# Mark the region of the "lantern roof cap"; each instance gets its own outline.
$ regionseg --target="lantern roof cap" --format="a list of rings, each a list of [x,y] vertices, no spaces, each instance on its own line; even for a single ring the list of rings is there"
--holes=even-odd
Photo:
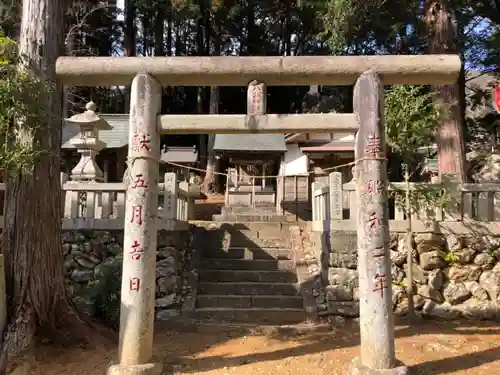
[[[97,107],[94,102],[90,101],[85,106],[86,110],[84,112],[74,115],[69,118],[65,119],[65,124],[73,125],[91,127],[95,128],[99,130],[111,130],[112,126],[105,120],[96,114]]]

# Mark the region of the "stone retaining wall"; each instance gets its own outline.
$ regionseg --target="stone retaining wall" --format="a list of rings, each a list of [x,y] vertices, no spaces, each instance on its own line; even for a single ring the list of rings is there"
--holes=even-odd
[[[463,317],[474,319],[500,319],[500,236],[464,236],[427,233],[416,233],[413,239],[413,250],[414,304],[417,311],[425,316],[443,319],[452,319]],[[322,293],[318,292],[316,301],[319,315],[334,315],[350,317],[358,317],[359,311],[356,232],[311,232],[309,238],[312,248],[312,253],[321,263],[324,288]],[[408,303],[406,291],[408,286],[407,275],[408,268],[405,241],[405,234],[392,233],[390,246],[392,264],[393,292],[393,308],[395,313],[404,315],[407,311]]]
[[[91,315],[102,319],[112,324],[117,324],[119,320],[120,297],[123,251],[123,231],[110,232],[106,231],[74,231],[62,233],[66,289],[78,308]],[[192,237],[193,229],[185,231],[162,231],[158,232],[156,283],[156,300],[157,318],[162,319],[179,314],[183,301],[190,292],[185,281],[190,262]]]

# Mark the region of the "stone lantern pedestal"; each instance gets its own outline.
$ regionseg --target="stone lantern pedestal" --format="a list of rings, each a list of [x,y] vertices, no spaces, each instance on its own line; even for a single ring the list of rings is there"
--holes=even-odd
[[[89,181],[102,182],[104,176],[102,171],[97,164],[95,159],[98,153],[105,147],[105,143],[99,139],[99,130],[109,130],[113,128],[110,125],[96,114],[96,106],[93,102],[89,102],[86,106],[86,110],[82,114],[77,114],[65,120],[66,124],[71,125],[76,125],[80,127],[80,132],[70,140],[70,143],[76,147],[81,156],[79,163],[72,169],[70,179],[73,181]]]

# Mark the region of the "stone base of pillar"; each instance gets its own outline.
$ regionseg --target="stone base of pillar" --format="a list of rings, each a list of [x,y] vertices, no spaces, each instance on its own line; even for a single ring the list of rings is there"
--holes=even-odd
[[[348,375],[406,375],[410,374],[409,369],[402,362],[398,362],[394,368],[390,369],[372,369],[362,364],[359,357],[356,357],[351,363],[349,368]]]
[[[118,364],[109,366],[106,375],[162,375],[163,371],[163,367],[161,364],[149,363],[148,364],[136,365],[120,365]]]

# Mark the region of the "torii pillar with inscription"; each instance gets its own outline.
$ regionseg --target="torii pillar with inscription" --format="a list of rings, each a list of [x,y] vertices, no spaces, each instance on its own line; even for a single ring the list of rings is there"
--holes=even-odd
[[[108,375],[162,375],[162,365],[152,363],[153,329],[155,314],[155,284],[157,240],[157,219],[160,142],[157,128],[161,103],[161,85],[149,74],[137,74],[131,83],[131,94],[128,159],[127,161],[130,174],[127,184],[124,235],[124,245],[122,279],[119,348],[119,363],[108,367]]]
[[[353,360],[348,375],[408,375],[408,368],[395,359],[394,324],[392,307],[391,272],[391,263],[389,253],[389,221],[387,188],[388,183],[384,118],[384,95],[383,84],[376,73],[369,71],[359,76],[354,89],[354,111],[358,119],[360,127],[356,136],[355,153],[356,165],[354,170],[358,205],[357,221],[358,263],[359,285],[361,355]]]

